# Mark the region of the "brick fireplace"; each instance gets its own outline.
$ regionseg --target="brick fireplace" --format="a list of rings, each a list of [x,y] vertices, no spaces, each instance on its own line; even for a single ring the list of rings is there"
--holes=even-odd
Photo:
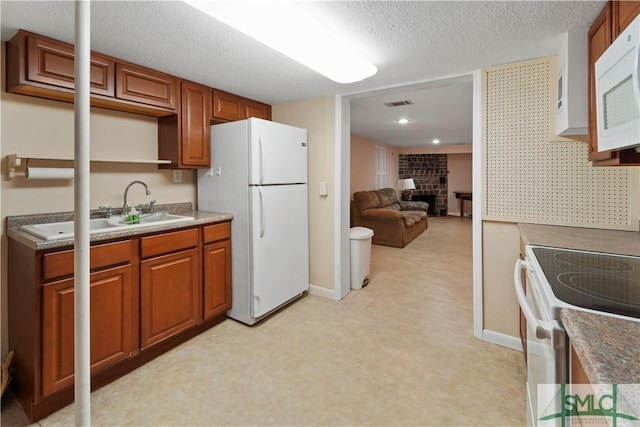
[[[400,154],[399,159],[399,178],[413,178],[417,189],[412,191],[414,200],[428,201],[430,204],[429,215],[436,216],[446,216],[448,203],[447,168],[447,154]]]

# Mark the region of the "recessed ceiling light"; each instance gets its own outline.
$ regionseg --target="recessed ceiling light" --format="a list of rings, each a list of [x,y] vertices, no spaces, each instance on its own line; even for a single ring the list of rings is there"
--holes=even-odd
[[[409,120],[405,118],[402,118],[398,120],[397,123],[401,124],[405,124],[409,123]]]
[[[440,142],[440,140],[438,139],[433,139],[432,142],[434,144],[439,144]]]
[[[375,74],[378,69],[362,55],[335,35],[330,29],[302,7],[292,2],[283,1],[267,2],[183,0],[188,4],[308,67],[339,83],[348,83],[360,81]]]

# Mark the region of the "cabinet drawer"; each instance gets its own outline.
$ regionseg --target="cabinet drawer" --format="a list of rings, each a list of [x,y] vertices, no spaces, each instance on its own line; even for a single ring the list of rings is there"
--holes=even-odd
[[[120,264],[130,263],[132,256],[132,240],[116,242],[90,247],[90,270],[95,270]],[[42,279],[46,281],[55,278],[72,275],[74,271],[74,249],[64,251],[45,254],[42,258]]]
[[[208,243],[221,240],[228,239],[231,237],[231,225],[229,221],[224,223],[216,224],[208,226],[203,227],[203,239],[204,243]]]
[[[190,229],[188,230],[172,232],[154,236],[144,237],[141,240],[141,257],[146,258],[193,247],[198,246],[198,229]]]

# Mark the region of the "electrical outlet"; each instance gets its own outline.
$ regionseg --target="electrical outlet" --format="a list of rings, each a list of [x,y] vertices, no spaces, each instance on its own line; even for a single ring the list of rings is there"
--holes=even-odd
[[[172,173],[172,182],[175,183],[181,183],[182,181],[182,170],[173,170]]]

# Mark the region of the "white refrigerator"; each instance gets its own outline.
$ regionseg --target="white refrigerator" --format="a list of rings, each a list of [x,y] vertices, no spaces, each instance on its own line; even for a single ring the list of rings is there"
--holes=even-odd
[[[256,118],[211,126],[211,170],[198,170],[198,210],[225,212],[235,215],[232,221],[232,306],[227,315],[250,326],[300,296],[309,289],[307,155],[307,130]]]

